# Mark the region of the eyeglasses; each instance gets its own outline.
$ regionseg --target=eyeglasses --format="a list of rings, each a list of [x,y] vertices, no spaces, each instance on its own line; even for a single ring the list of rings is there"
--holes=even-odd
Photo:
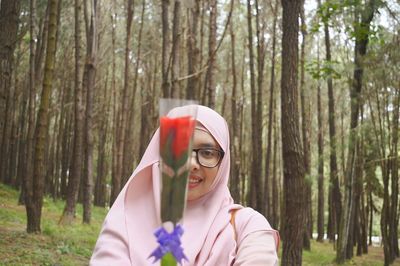
[[[196,153],[196,159],[199,164],[204,167],[209,168],[213,168],[217,166],[223,157],[224,155],[224,151],[212,148],[201,148],[197,149],[193,149],[192,151]]]

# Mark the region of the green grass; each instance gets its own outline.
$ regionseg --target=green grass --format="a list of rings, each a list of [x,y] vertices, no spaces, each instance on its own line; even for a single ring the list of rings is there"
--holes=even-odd
[[[311,251],[303,251],[303,265],[307,266],[316,265],[338,265],[334,263],[336,256],[336,252],[333,248],[333,244],[327,242],[321,243],[317,242],[313,240],[311,243]],[[383,266],[384,258],[383,249],[380,247],[368,247],[368,253],[361,256],[355,256],[350,260],[346,261],[345,266],[357,265],[366,266]],[[396,260],[396,261],[393,265],[400,266],[400,260]],[[356,252],[356,249],[353,250]]]
[[[87,265],[97,238],[102,223],[107,211],[102,208],[94,207],[92,211],[92,225],[82,224],[82,205],[77,205],[77,216],[73,225],[64,227],[58,225],[65,203],[62,201],[54,201],[48,197],[44,199],[42,214],[42,225],[41,223],[42,234],[26,234],[26,214],[24,206],[18,206],[18,192],[4,185],[0,184],[0,265]]]
[[[42,234],[26,234],[26,215],[24,206],[18,206],[18,192],[4,185],[0,184],[0,265],[87,265],[97,238],[102,223],[107,211],[105,209],[94,207],[92,213],[92,225],[86,225],[82,224],[82,205],[77,205],[77,216],[73,225],[67,227],[59,226],[58,222],[65,204],[62,200],[54,202],[51,198],[45,198],[43,206],[42,217]],[[330,243],[319,243],[312,241],[311,251],[303,251],[303,265],[334,265],[335,251]],[[344,265],[354,265],[379,266],[383,265],[383,249],[376,247],[373,248],[369,247],[369,254],[361,257],[355,257]],[[394,265],[400,265],[399,259]]]

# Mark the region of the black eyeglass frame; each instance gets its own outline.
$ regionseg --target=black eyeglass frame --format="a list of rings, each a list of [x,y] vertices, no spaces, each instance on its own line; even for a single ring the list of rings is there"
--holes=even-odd
[[[224,151],[220,149],[210,148],[199,148],[197,149],[191,149],[193,150],[191,151],[196,153],[196,159],[197,163],[203,167],[208,168],[214,168],[218,166],[223,158],[225,154],[225,152]],[[206,166],[204,165],[200,162],[198,152],[201,150],[212,150],[220,153],[220,157],[218,161],[215,165],[216,166],[209,167],[211,166]]]

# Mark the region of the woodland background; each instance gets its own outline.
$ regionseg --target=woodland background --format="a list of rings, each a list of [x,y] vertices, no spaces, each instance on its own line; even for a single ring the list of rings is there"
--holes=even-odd
[[[310,240],[315,232],[318,241],[332,241],[337,263],[342,263],[354,256],[367,253],[373,236],[378,236],[383,249],[385,266],[393,263],[399,255],[399,187],[398,146],[400,91],[400,53],[400,2],[393,0],[321,0],[316,1],[284,0],[182,0],[168,1],[140,0],[83,0],[0,0],[0,182],[19,191],[19,203],[26,207],[26,229],[28,233],[41,233],[43,196],[66,200],[59,226],[74,226],[78,202],[83,204],[82,223],[91,223],[92,205],[106,207],[111,205],[140,159],[158,123],[158,98],[182,98],[195,99],[221,113],[230,123],[232,162],[230,186],[234,200],[262,212],[274,227],[280,230],[283,242],[281,265],[302,265],[302,249],[311,249]]]

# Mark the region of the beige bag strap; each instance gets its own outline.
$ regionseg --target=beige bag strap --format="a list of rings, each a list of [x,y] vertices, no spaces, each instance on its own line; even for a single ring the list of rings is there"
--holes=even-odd
[[[230,222],[233,227],[234,234],[234,238],[237,243],[237,235],[235,221],[236,211],[237,213],[238,209],[233,209],[231,212],[231,217]]]

